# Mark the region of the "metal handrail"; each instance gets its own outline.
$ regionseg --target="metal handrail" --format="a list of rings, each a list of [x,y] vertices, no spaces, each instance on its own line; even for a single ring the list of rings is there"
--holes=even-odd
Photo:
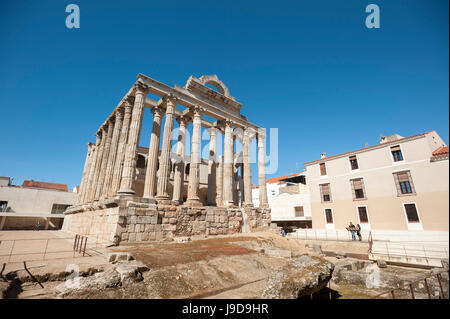
[[[449,270],[445,270],[441,272],[434,275],[431,275],[406,284],[400,287],[399,287],[385,291],[370,298],[370,299],[374,299],[386,294],[390,293],[392,298],[392,299],[396,299],[395,296],[395,291],[401,290],[405,288],[405,287],[409,287],[410,292],[412,299],[415,299],[415,297],[413,285],[418,283],[422,281],[424,281],[428,297],[428,299],[433,299],[431,295],[431,294],[427,280],[435,276],[436,276],[439,284],[441,294],[444,299],[446,298],[445,296],[445,292],[443,288],[441,278],[441,274],[445,272],[449,273]]]

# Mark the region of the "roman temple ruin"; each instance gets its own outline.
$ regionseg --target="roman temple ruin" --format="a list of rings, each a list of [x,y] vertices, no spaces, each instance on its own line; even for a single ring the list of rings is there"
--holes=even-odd
[[[184,87],[176,85],[171,87],[139,73],[135,83],[95,134],[95,144],[89,142],[77,204],[69,208],[65,213],[63,229],[78,234],[92,236],[108,241],[118,240],[133,242],[163,240],[184,236],[228,234],[267,228],[270,223],[270,211],[267,200],[264,151],[265,130],[251,123],[240,113],[242,105],[231,96],[227,87],[215,75],[198,77],[191,76]],[[254,207],[252,201],[250,146],[252,139],[256,139],[257,145],[259,192],[260,207]],[[150,148],[139,146],[143,117],[145,108],[149,108],[153,114],[153,124],[150,136]],[[201,158],[201,135],[202,127],[207,129],[209,136],[209,158]],[[223,156],[216,156],[218,138],[223,136]],[[186,135],[190,136],[190,156],[186,155]],[[172,152],[173,132],[177,132],[176,143],[176,152]],[[236,154],[235,149],[236,139],[242,144],[242,151]],[[178,122],[178,129],[174,131],[174,120]],[[192,134],[186,131],[192,122]],[[150,94],[160,99],[149,98]]]

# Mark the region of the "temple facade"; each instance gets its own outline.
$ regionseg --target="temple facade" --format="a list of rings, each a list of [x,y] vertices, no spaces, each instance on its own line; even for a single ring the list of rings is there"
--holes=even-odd
[[[240,113],[242,105],[231,96],[227,87],[215,76],[190,77],[184,87],[178,86],[171,87],[139,73],[134,84],[96,133],[96,143],[87,143],[88,147],[77,204],[69,208],[65,213],[63,229],[74,233],[96,237],[108,241],[117,240],[134,242],[170,239],[177,236],[213,235],[241,232],[267,228],[270,223],[270,210],[268,206],[265,173],[265,130],[251,123]],[[252,196],[250,146],[252,139],[256,139],[259,189],[259,207],[253,207]],[[139,143],[145,107],[151,109],[153,117],[149,148],[141,147]],[[209,139],[209,158],[201,158],[201,127],[207,128]],[[217,156],[217,142],[223,135],[223,156]],[[186,155],[186,136],[190,136],[190,154]],[[236,140],[242,144],[242,152],[235,153]],[[159,96],[159,100],[151,99],[148,94]],[[176,141],[176,152],[172,151],[174,137]],[[174,131],[174,121],[178,121],[178,128]],[[192,122],[192,133],[187,131]]]

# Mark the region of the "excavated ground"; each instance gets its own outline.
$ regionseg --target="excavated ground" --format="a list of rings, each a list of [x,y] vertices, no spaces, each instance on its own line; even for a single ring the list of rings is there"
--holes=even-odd
[[[4,282],[0,287],[5,293],[5,298],[259,298],[266,287],[269,279],[274,274],[290,267],[290,261],[301,255],[320,256],[312,247],[311,242],[301,242],[297,240],[283,237],[271,232],[259,232],[255,233],[241,234],[194,239],[184,242],[172,242],[133,244],[128,244],[110,248],[104,250],[102,260],[96,265],[92,263],[83,266],[81,276],[88,278],[95,278],[95,273],[99,274],[114,270],[116,265],[107,262],[107,253],[124,252],[130,253],[138,262],[144,263],[148,270],[142,271],[137,280],[123,280],[119,283],[109,284],[102,288],[76,290],[63,295],[57,293],[57,287],[62,285],[68,274],[61,270],[49,268],[50,273],[42,268],[38,277],[44,288],[35,283],[22,272],[18,276],[19,280],[6,291]],[[387,289],[369,289],[363,286],[331,281],[329,286],[318,293],[313,294],[313,298],[369,298]],[[338,249],[345,252],[347,243],[343,243]],[[337,260],[332,257],[324,257],[333,263]],[[290,256],[285,256],[286,251]]]

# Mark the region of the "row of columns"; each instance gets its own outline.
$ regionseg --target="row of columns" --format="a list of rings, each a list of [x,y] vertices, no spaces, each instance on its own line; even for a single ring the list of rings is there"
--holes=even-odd
[[[96,144],[89,143],[78,201],[78,205],[113,197],[118,194],[133,195],[136,172],[137,150],[141,128],[147,90],[142,84],[136,83],[134,97],[127,97],[109,120],[102,127],[96,135]],[[186,129],[189,122],[193,122],[193,129],[190,159],[190,168],[187,193],[187,205],[202,205],[199,194],[199,187],[202,115],[205,111],[200,107],[192,107],[191,112],[176,119],[179,125],[176,155],[171,155],[173,127],[175,118],[175,111],[178,101],[176,97],[169,95],[164,97],[162,103],[152,108],[153,122],[148,155],[143,197],[150,203],[166,203],[171,202],[182,205],[185,167],[184,159],[186,144]],[[209,127],[210,139],[210,152],[208,162],[208,188],[207,205],[230,206],[235,204],[233,193],[235,189],[233,121],[225,120],[220,122],[224,131],[224,151],[217,161],[216,151],[218,127]],[[243,164],[244,206],[252,206],[252,195],[250,153],[251,129],[246,128],[243,135]],[[265,180],[264,137],[259,131],[257,135],[258,153],[258,167],[260,199],[260,207],[267,207],[267,196]],[[171,159],[176,158],[172,197],[168,194]],[[162,120],[165,114],[162,148],[159,156],[159,150]]]

